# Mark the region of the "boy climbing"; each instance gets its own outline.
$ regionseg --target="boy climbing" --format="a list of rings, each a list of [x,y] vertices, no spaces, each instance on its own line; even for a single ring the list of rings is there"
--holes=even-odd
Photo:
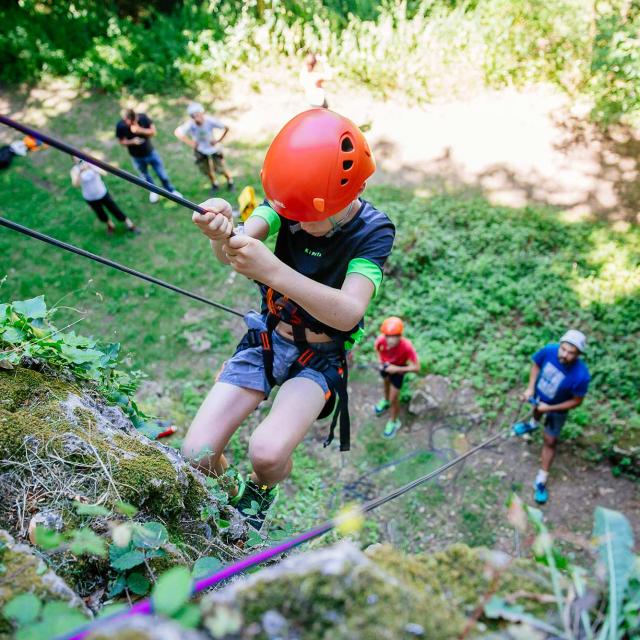
[[[390,408],[390,417],[385,426],[383,433],[385,438],[393,438],[402,424],[399,418],[400,406],[400,393],[406,373],[417,373],[420,369],[420,363],[417,353],[410,340],[403,337],[404,327],[403,320],[394,316],[385,319],[381,326],[381,333],[375,341],[375,346],[380,362],[380,373],[383,379],[384,389],[384,399],[377,403],[374,409],[378,417]]]
[[[281,386],[268,415],[251,435],[248,454],[254,471],[245,484],[238,475],[238,490],[232,501],[255,529],[260,529],[278,493],[278,484],[288,476],[292,467],[292,454],[315,420],[337,407],[325,445],[331,441],[336,421],[340,421],[340,450],[349,450],[349,427],[347,407],[346,346],[360,335],[367,306],[381,284],[383,266],[392,248],[396,229],[388,217],[360,197],[376,165],[362,132],[349,120],[326,109],[312,109],[296,116],[276,135],[265,156],[261,177],[267,200],[253,212],[244,226],[244,234],[233,235],[231,205],[222,199],[211,199],[203,205],[210,213],[193,215],[193,221],[209,239],[216,257],[239,273],[258,282],[262,297],[262,313],[251,312],[244,318],[249,330],[225,365],[189,429],[183,445],[184,454],[195,459],[198,466],[210,475],[222,475],[229,465],[222,451],[245,418],[268,396],[275,385]],[[274,254],[262,243],[271,235],[277,235]]]
[[[179,126],[174,132],[175,136],[194,150],[195,162],[201,172],[210,179],[212,195],[215,195],[219,188],[216,174],[220,173],[226,178],[228,191],[233,191],[235,187],[232,177],[225,165],[222,141],[230,130],[223,122],[205,113],[204,107],[199,103],[193,102],[188,105],[187,112],[190,120]]]
[[[559,343],[549,344],[533,354],[528,386],[520,399],[533,403],[532,418],[527,422],[519,422],[513,425],[513,432],[517,435],[523,435],[537,429],[544,416],[545,422],[541,460],[541,467],[534,481],[534,500],[540,504],[545,504],[548,499],[547,483],[549,471],[556,453],[557,443],[563,426],[567,418],[568,411],[580,405],[587,393],[590,380],[590,373],[588,367],[579,357],[585,353],[587,340],[583,333],[571,328],[562,337]]]

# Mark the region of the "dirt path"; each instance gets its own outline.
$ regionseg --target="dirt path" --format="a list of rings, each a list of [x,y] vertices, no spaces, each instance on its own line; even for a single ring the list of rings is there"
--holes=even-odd
[[[525,91],[507,90],[486,92],[467,101],[456,101],[417,107],[405,106],[400,100],[384,102],[352,86],[336,84],[329,93],[330,107],[369,127],[367,135],[373,146],[379,168],[373,182],[402,185],[427,193],[449,190],[469,190],[483,194],[493,203],[519,207],[533,202],[561,208],[567,220],[598,217],[611,221],[623,229],[630,223],[640,222],[640,184],[638,177],[640,150],[640,133],[619,128],[606,137],[586,121],[587,105],[570,106],[566,96],[550,86],[537,86]],[[300,92],[289,76],[276,72],[260,85],[261,93],[254,93],[248,80],[237,82],[228,96],[217,103],[234,121],[234,130],[251,139],[267,139],[272,131],[306,106]]]
[[[636,539],[636,549],[640,548],[640,494],[637,481],[613,476],[608,463],[594,464],[585,461],[569,443],[561,443],[549,481],[550,499],[544,507],[534,504],[532,483],[538,469],[541,445],[538,438],[525,439],[510,437],[479,452],[458,468],[417,490],[414,502],[403,497],[374,513],[382,538],[413,549],[441,548],[454,541],[489,544],[510,553],[517,552],[515,534],[506,519],[506,502],[514,491],[528,504],[542,509],[546,524],[561,538],[588,540],[592,533],[594,512],[598,506],[623,512],[630,521]],[[392,441],[383,440],[381,433],[384,421],[372,418],[373,406],[379,398],[375,377],[364,374],[350,388],[354,446],[347,462],[334,460],[336,456],[319,453],[322,464],[333,464],[333,480],[343,485],[343,500],[368,499],[379,496],[431,470],[457,454],[452,446],[458,436],[466,447],[475,445],[487,437],[487,426],[482,421],[475,426],[464,419],[417,417],[403,411],[403,428]],[[398,524],[418,515],[414,527],[404,529]],[[398,464],[377,470],[385,462],[398,460]],[[435,452],[432,460],[423,459],[426,451]]]

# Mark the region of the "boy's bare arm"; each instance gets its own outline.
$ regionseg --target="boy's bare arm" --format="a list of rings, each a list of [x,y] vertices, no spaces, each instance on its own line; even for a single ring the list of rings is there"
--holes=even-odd
[[[233,268],[240,273],[275,289],[292,300],[321,322],[342,331],[350,330],[360,321],[364,314],[374,291],[373,282],[366,277],[353,272],[347,276],[341,288],[337,289],[320,283],[300,274],[277,258],[264,244],[247,235],[230,238],[221,248]]]

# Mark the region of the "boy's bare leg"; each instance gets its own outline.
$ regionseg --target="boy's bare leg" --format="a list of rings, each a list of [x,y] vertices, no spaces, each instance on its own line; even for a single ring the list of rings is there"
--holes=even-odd
[[[320,413],[326,401],[321,387],[314,381],[304,378],[294,378],[287,381],[281,386],[269,415],[257,428],[252,435],[249,444],[249,454],[254,470],[251,479],[258,485],[273,486],[288,476],[292,467],[291,455],[298,444],[302,441],[309,429]]]
[[[389,378],[385,377],[384,379],[383,377],[384,391],[384,396],[385,400],[389,401],[390,399],[390,391],[391,387]]]
[[[239,387],[219,381],[213,387],[200,407],[187,433],[182,446],[182,451],[185,456],[194,459],[195,464],[204,472],[210,475],[218,475],[224,472],[229,465],[222,454],[230,438],[244,420],[258,405],[264,398],[264,394],[260,391]],[[198,454],[207,451],[202,457]]]
[[[398,418],[400,410],[400,390],[395,387],[391,385],[390,388],[389,399],[391,407],[390,408],[390,419],[395,420]]]

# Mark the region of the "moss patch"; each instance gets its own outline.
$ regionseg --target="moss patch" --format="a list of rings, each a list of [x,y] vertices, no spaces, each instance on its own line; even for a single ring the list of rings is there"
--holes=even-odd
[[[266,628],[275,621],[279,628],[276,635],[283,637],[299,637],[304,639],[403,638],[423,637],[432,640],[452,640],[459,637],[469,618],[491,587],[492,574],[488,571],[484,551],[471,549],[463,545],[455,545],[446,551],[430,555],[406,555],[388,546],[376,546],[364,555],[346,543],[310,554],[296,555],[242,583],[237,583],[203,600],[206,619],[223,617],[230,607],[240,615],[242,629],[237,637],[244,639],[272,637]],[[517,561],[501,572],[497,594],[527,590],[539,592],[531,577],[524,577],[524,570],[532,571],[532,563]]]

